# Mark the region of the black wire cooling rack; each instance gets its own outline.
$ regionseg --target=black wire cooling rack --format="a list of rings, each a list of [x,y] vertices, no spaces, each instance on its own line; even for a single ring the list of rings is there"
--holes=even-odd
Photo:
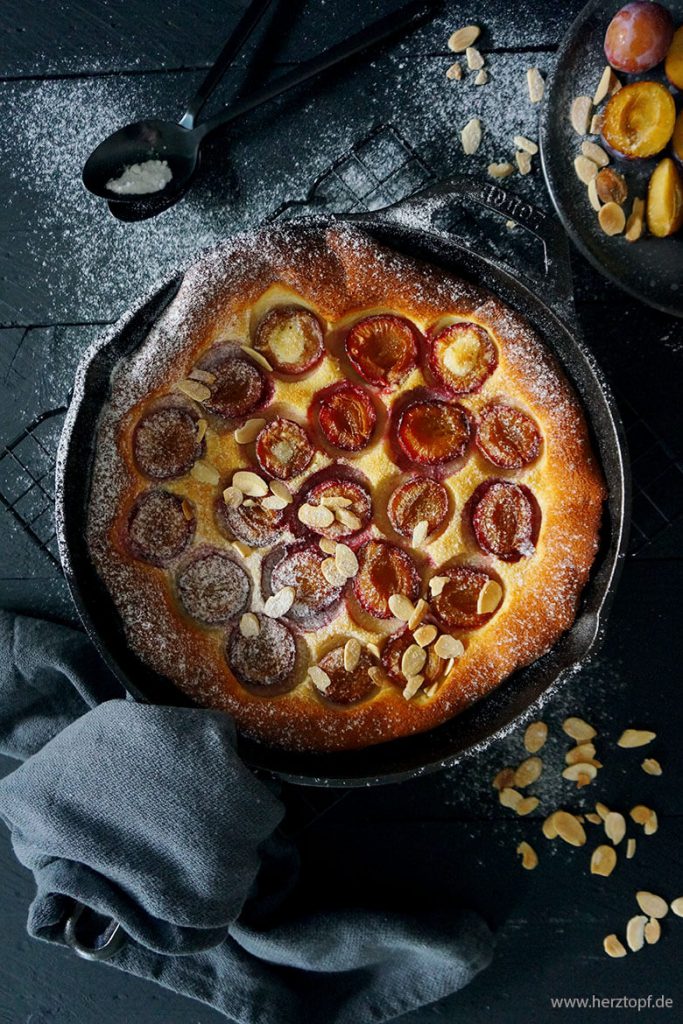
[[[436,180],[436,173],[394,126],[382,124],[356,143],[315,179],[305,197],[284,202],[268,217],[268,221],[292,219],[313,211],[345,213],[376,210],[405,198]],[[0,447],[0,503],[58,569],[59,563],[54,521],[54,464],[65,408],[61,407],[40,414],[8,444]],[[631,554],[640,553],[683,515],[683,466],[665,439],[659,437],[631,404],[622,400],[620,404],[625,423],[632,461],[634,490]]]

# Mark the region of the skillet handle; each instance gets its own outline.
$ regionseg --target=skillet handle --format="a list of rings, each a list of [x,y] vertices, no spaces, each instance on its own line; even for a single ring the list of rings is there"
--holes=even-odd
[[[530,279],[532,287],[542,287],[545,296],[550,290],[553,299],[569,313],[573,313],[573,291],[567,239],[559,221],[551,215],[494,183],[468,176],[457,176],[419,192],[391,206],[372,214],[373,220],[387,222],[408,228],[415,228],[450,236],[458,231],[449,232],[434,227],[434,219],[437,214],[451,209],[454,205],[472,201],[515,222],[539,239],[542,244],[544,256],[542,277],[534,273],[533,268],[523,268],[523,274]],[[520,274],[520,268],[514,267],[515,274]]]

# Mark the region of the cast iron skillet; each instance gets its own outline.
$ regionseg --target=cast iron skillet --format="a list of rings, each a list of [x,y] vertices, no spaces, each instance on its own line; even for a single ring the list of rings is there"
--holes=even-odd
[[[571,291],[565,239],[558,224],[544,213],[492,184],[457,177],[383,210],[369,214],[310,219],[306,222],[316,226],[348,221],[404,253],[430,261],[492,290],[529,320],[558,357],[583,402],[609,488],[600,551],[573,627],[547,655],[509,677],[498,689],[459,716],[431,731],[352,752],[318,754],[283,751],[245,738],[239,739],[239,752],[248,764],[301,784],[321,786],[359,786],[400,780],[454,763],[510,729],[520,716],[556,690],[597,647],[625,549],[629,500],[629,482],[622,429],[613,398],[574,324],[562,318],[559,309],[572,318]],[[59,546],[65,574],[84,626],[104,659],[134,699],[155,703],[186,705],[190,702],[167,680],[152,671],[128,648],[118,612],[89,559],[85,537],[92,460],[100,408],[108,400],[111,371],[118,360],[137,347],[177,291],[182,277],[177,275],[129,313],[86,353],[77,374],[72,403],[65,423],[58,458],[56,498]],[[524,269],[512,269],[464,244],[453,232],[435,226],[435,220],[453,212],[462,203],[465,209],[488,207],[517,222],[542,241],[545,265],[540,279],[532,279]]]

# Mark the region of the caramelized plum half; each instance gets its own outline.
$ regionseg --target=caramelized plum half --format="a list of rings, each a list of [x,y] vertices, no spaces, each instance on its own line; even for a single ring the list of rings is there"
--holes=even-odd
[[[295,422],[279,417],[265,426],[260,432],[256,440],[256,457],[262,470],[269,476],[285,480],[301,474],[307,469],[313,458],[315,450],[305,430]]]
[[[326,504],[336,513],[339,509],[343,520],[336,518],[330,526],[310,528],[318,534],[332,540],[338,540],[349,537],[365,529],[372,518],[372,500],[367,487],[356,481],[340,477],[327,479],[311,487],[303,496],[303,501],[313,505]]]
[[[406,650],[415,643],[411,630],[405,629],[404,631],[390,638],[383,648],[381,658],[383,666],[391,682],[403,689],[407,681],[401,669],[402,658]],[[426,648],[427,659],[421,673],[425,678],[425,686],[434,681],[440,676],[442,663],[432,644]]]
[[[429,366],[434,376],[438,380],[454,394],[463,395],[477,391],[496,368],[498,361],[497,348],[487,331],[479,325],[471,322],[457,322],[441,330],[432,337],[429,355]]]
[[[200,552],[181,568],[176,577],[176,585],[181,604],[190,616],[207,625],[223,624],[245,611],[249,602],[251,591],[250,579],[245,571],[229,553],[213,549]]]
[[[321,570],[322,563],[328,556],[320,550],[317,544],[302,543],[294,545],[282,552],[282,557],[274,565],[270,574],[270,589],[274,594],[285,587],[294,587],[296,593],[294,602],[286,616],[304,628],[318,628],[321,623],[321,617],[335,608],[341,596],[341,589],[328,582]]]
[[[138,468],[148,478],[163,480],[181,476],[189,472],[195,462],[202,454],[204,446],[197,438],[197,417],[193,410],[180,404],[170,404],[157,407],[144,414],[136,425],[133,436],[133,455]]]
[[[367,317],[357,322],[348,332],[345,343],[346,351],[351,364],[366,382],[376,387],[393,388],[400,385],[417,363],[418,351],[415,328],[407,319],[395,315],[381,314]]]
[[[659,4],[650,0],[636,0],[621,8],[613,17],[607,29],[604,44],[605,56],[612,67],[630,74],[635,74],[648,71],[664,60],[673,36],[673,24],[670,12]]]
[[[508,481],[485,481],[478,487],[471,500],[470,510],[472,527],[478,544],[484,552],[494,555],[505,561],[516,561],[520,558],[532,554],[534,550],[534,540],[535,510],[528,489]]]
[[[437,400],[421,400],[408,405],[399,416],[396,431],[397,440],[400,447],[411,461],[427,465],[441,465],[459,458],[464,454],[469,444],[471,433],[470,419],[465,409],[457,403]]]
[[[315,396],[314,405],[321,431],[331,446],[343,451],[354,452],[362,450],[370,443],[375,429],[377,415],[370,395],[363,388],[348,382],[343,382],[326,388]]]
[[[280,540],[286,529],[289,513],[289,507],[282,510],[265,508],[258,499],[246,497],[238,508],[234,508],[226,504],[221,493],[217,498],[215,504],[215,516],[217,525],[222,534],[230,540],[238,540],[254,548],[268,547]]]
[[[654,237],[667,237],[676,233],[683,227],[683,175],[671,158],[665,158],[657,166],[651,176],[648,187],[647,210],[646,214],[648,229]]]
[[[517,408],[500,403],[492,403],[482,410],[476,432],[476,443],[481,452],[492,464],[505,469],[518,469],[530,464],[539,456],[542,443],[541,433],[535,421],[527,414]]]
[[[411,557],[403,550],[387,542],[373,539],[367,542],[360,551],[359,556],[360,569],[353,581],[354,594],[361,606],[371,615],[380,619],[391,619],[392,613],[388,604],[389,598],[395,594],[402,594],[414,601],[418,598],[420,589],[420,578],[416,567]]]
[[[330,684],[325,691],[317,691],[320,697],[335,704],[348,705],[357,703],[365,699],[378,689],[368,671],[376,664],[365,649],[362,650],[358,663],[352,671],[347,671],[344,666],[344,645],[340,645],[329,652],[320,660],[319,667],[325,671],[330,679]]]
[[[449,512],[449,502],[448,493],[443,484],[428,477],[415,477],[400,485],[392,494],[388,503],[388,515],[393,528],[404,537],[411,538],[414,530],[420,521],[428,522],[428,534],[434,533],[445,521]]]
[[[626,86],[613,95],[605,108],[602,123],[602,136],[605,142],[612,150],[629,158],[643,158],[655,155],[667,145],[673,134],[676,116],[675,103],[667,88],[659,82],[639,81]]]
[[[260,630],[257,636],[243,637],[237,623],[229,634],[226,645],[226,661],[238,681],[248,688],[265,695],[273,695],[287,691],[294,686],[297,655],[296,642],[290,628],[280,620],[258,615]]]
[[[288,305],[271,309],[260,322],[256,331],[253,348],[266,358],[275,371],[287,376],[300,376],[309,371],[322,359],[324,353],[323,328],[319,318],[311,311],[303,307]]]
[[[477,610],[480,593],[492,577],[483,570],[465,566],[455,566],[440,570],[434,575],[450,577],[440,593],[433,597],[430,604],[432,612],[443,630],[447,632],[460,629],[469,630],[480,628],[490,619],[495,612],[479,614]]]
[[[205,386],[210,390],[210,397],[201,403],[214,414],[230,420],[237,419],[251,414],[266,404],[272,394],[272,387],[263,370],[251,359],[242,354],[236,345],[218,345],[207,353],[197,364],[197,369],[213,375],[215,379],[211,381],[207,380]]]
[[[142,493],[137,499],[130,513],[127,526],[127,534],[131,550],[135,557],[156,566],[165,566],[181,555],[192,539],[195,531],[195,520],[193,516],[188,519],[184,511],[182,498],[166,490],[154,489]]]

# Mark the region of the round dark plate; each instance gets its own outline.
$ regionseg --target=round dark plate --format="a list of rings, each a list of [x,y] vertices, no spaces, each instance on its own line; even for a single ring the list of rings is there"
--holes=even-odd
[[[609,237],[603,233],[588,200],[586,187],[576,177],[572,162],[580,150],[581,139],[568,120],[571,103],[577,95],[593,95],[606,61],[603,49],[604,35],[611,18],[622,5],[618,0],[591,0],[572,25],[560,46],[555,71],[547,83],[540,124],[541,159],[546,183],[557,212],[570,238],[597,269],[630,294],[656,308],[683,318],[683,234],[664,239],[645,236],[635,243],[629,243],[621,236]],[[666,151],[649,160],[611,160],[613,166],[625,174],[629,187],[626,211],[628,215],[633,195],[645,196],[648,179],[658,161],[666,155]],[[665,81],[662,64],[648,73],[630,76],[617,72],[622,84],[640,79]],[[676,26],[683,22],[683,0],[661,0],[671,12]],[[682,95],[671,87],[680,110]]]

